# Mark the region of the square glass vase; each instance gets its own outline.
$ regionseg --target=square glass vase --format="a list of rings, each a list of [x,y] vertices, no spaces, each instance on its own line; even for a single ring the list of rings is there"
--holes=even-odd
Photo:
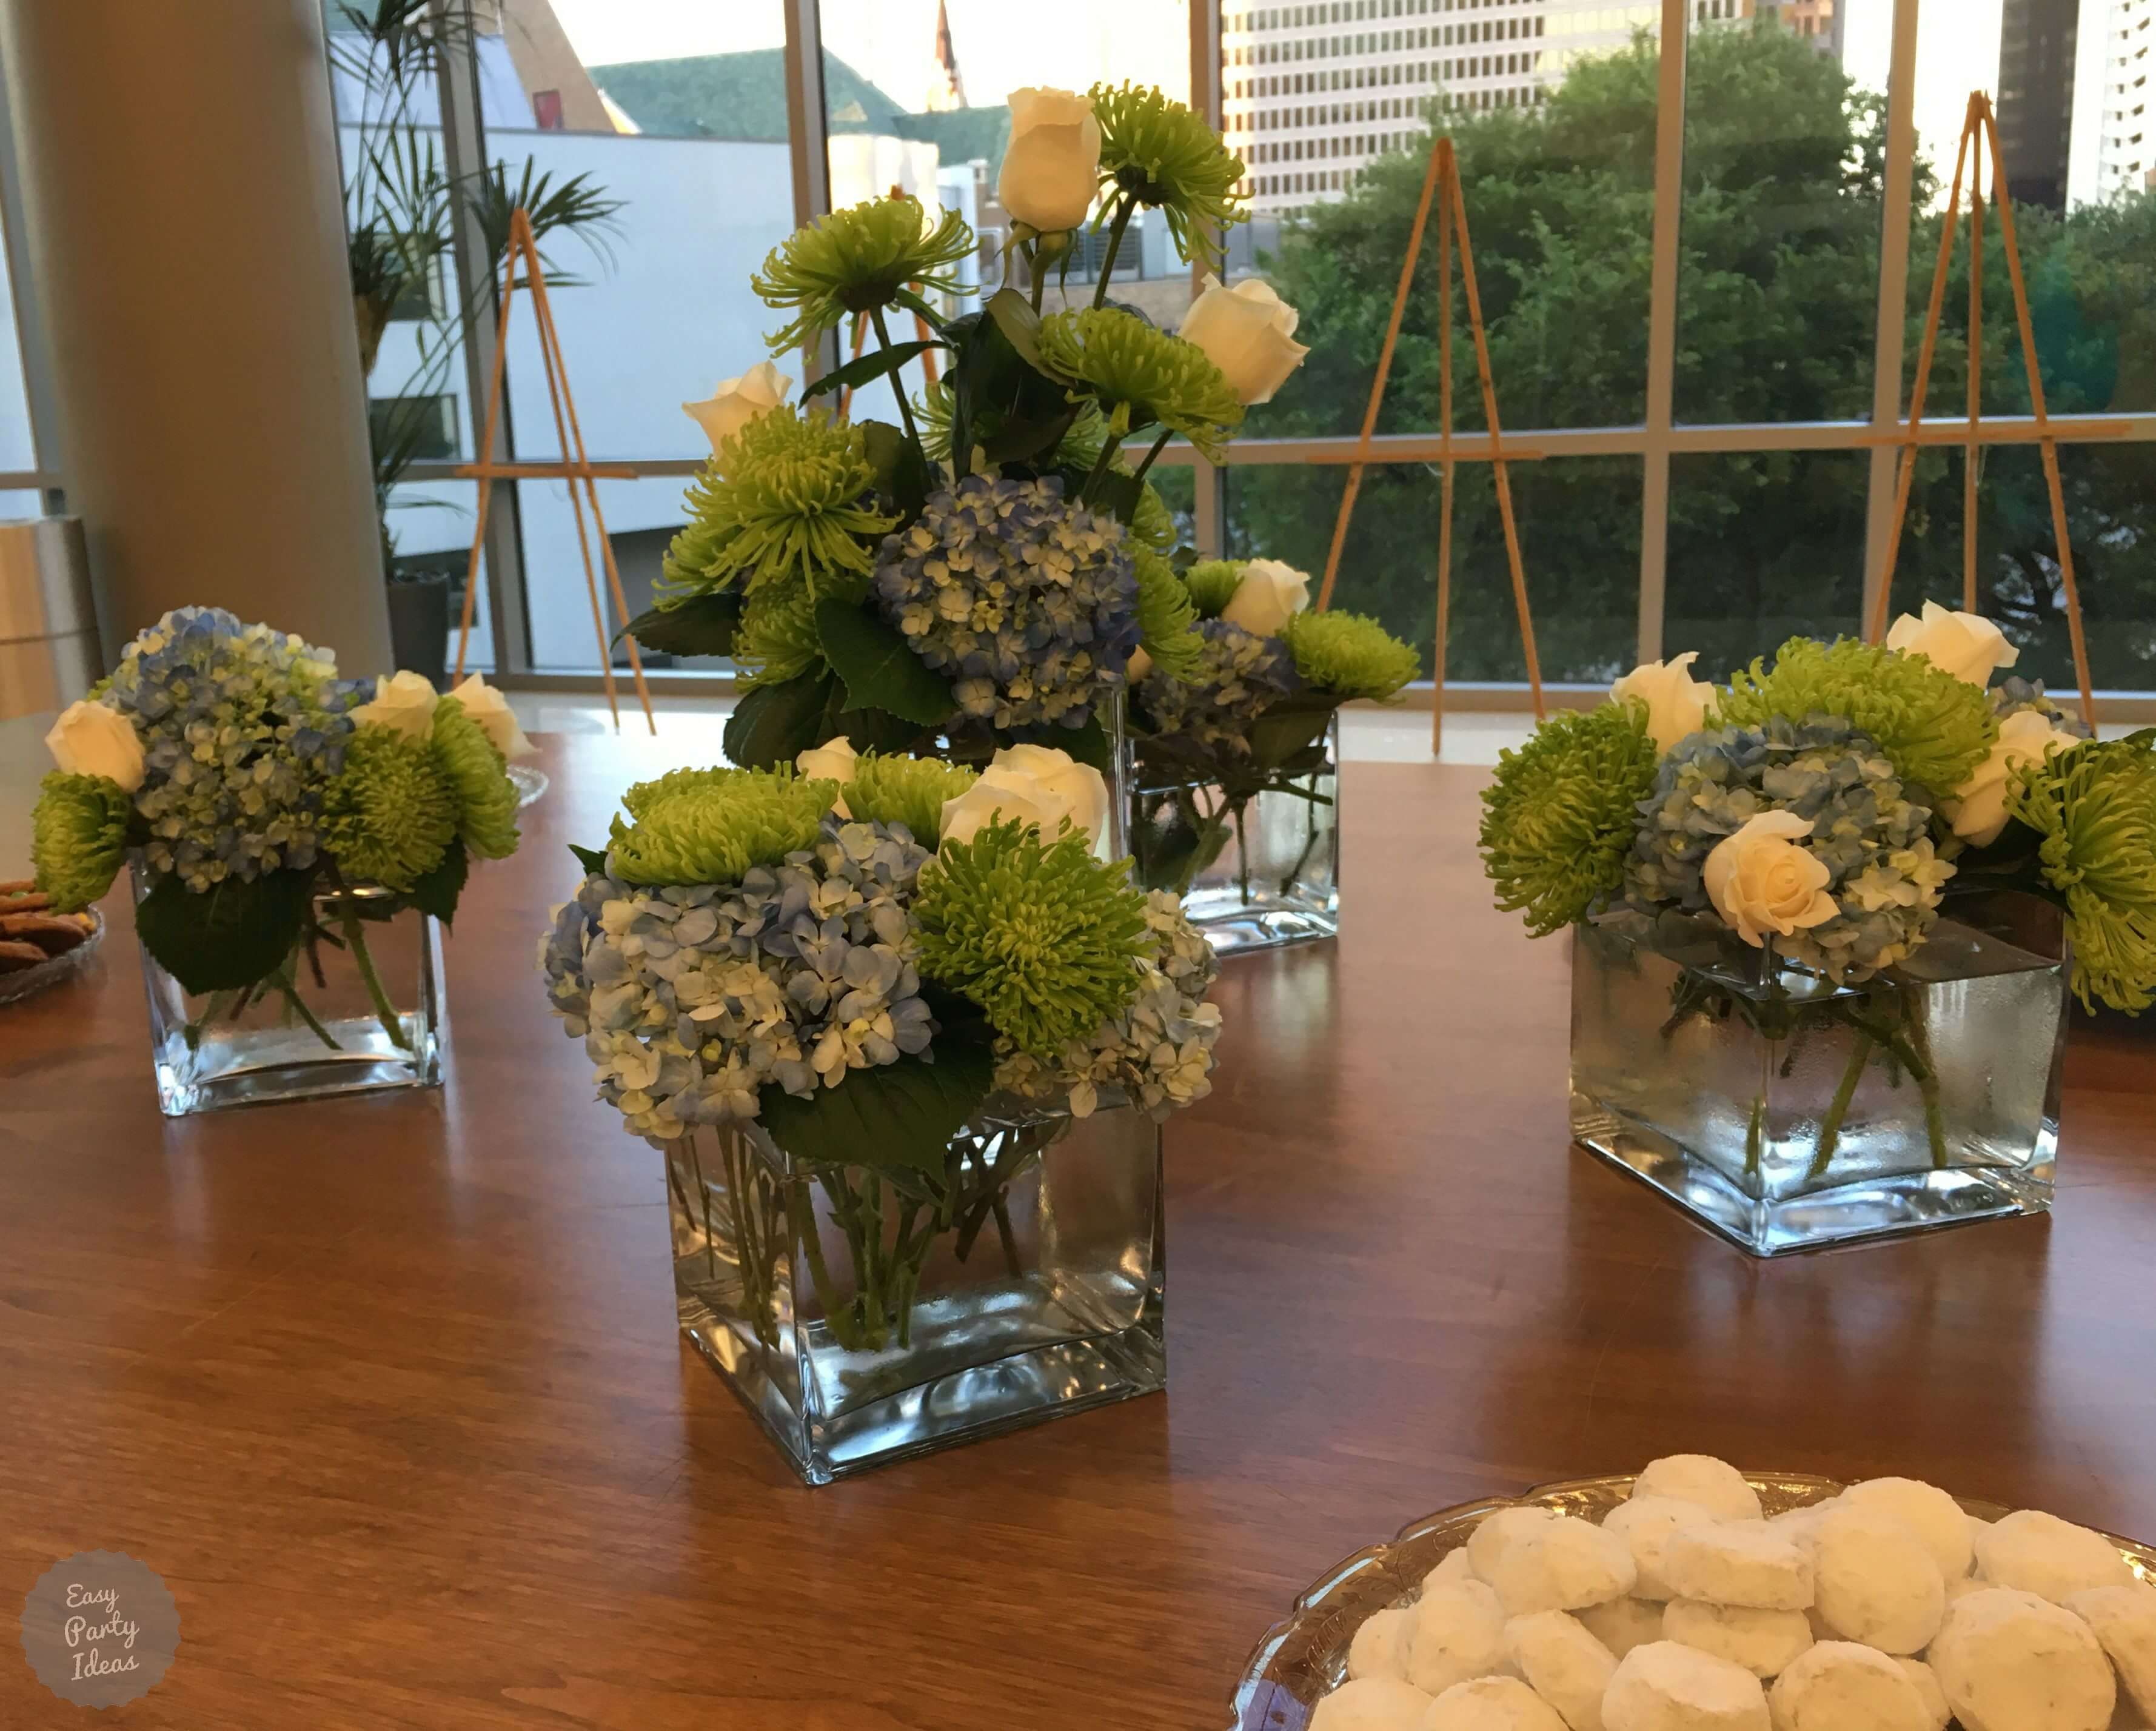
[[[1761,1257],[2048,1209],[2053,1194],[2069,973],[2058,914],[2033,897],[2001,896],[1949,910],[1909,962],[1861,985],[1840,987],[1768,952],[1752,951],[1708,922],[1665,917],[1649,936],[1584,925],[1574,929],[1571,1043],[1571,1129],[1584,1148],[1647,1184],[1742,1249]]]
[[[937,1170],[798,1164],[754,1122],[701,1127],[665,1147],[680,1324],[808,1484],[819,1485],[870,1467],[1165,1388],[1164,1266],[1160,1127],[1142,1113],[1104,1096],[1101,1108],[1083,1119],[993,1099],[950,1143]]]
[[[1292,761],[1277,773],[1249,773],[1180,781],[1160,774],[1161,759],[1139,756],[1127,830],[1136,881],[1147,888],[1169,888],[1182,895],[1185,915],[1221,954],[1335,938],[1339,928],[1338,720],[1337,711],[1304,761]]]
[[[316,1098],[384,1089],[437,1086],[441,1079],[442,966],[438,923],[386,889],[360,886],[316,896],[304,935],[277,971],[251,989],[192,994],[144,948],[141,958],[148,1006],[151,1054],[161,1110],[172,1117],[235,1107]],[[139,904],[154,883],[138,862],[133,868],[134,897]]]

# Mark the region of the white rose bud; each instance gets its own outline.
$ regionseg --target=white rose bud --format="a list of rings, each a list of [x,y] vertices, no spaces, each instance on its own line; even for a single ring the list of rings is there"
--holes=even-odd
[[[506,760],[512,761],[532,754],[535,749],[521,730],[504,693],[487,685],[480,675],[472,674],[450,692],[465,711],[482,729]]]
[[[1011,131],[998,183],[998,198],[1014,219],[1045,234],[1073,230],[1084,222],[1097,190],[1101,140],[1100,127],[1089,98],[1066,90],[1028,86],[1011,92],[1008,99]]]
[[[400,671],[390,675],[377,676],[374,700],[350,711],[354,724],[384,726],[409,738],[424,738],[430,732],[439,696],[432,683],[416,672]]]
[[[738,378],[721,380],[709,399],[681,404],[684,412],[701,424],[706,434],[716,457],[723,444],[751,422],[784,402],[793,382],[791,376],[781,372],[775,363],[767,360]]]
[[[1615,681],[1612,688],[1612,699],[1622,702],[1635,699],[1645,701],[1649,711],[1649,730],[1659,749],[1666,753],[1689,735],[1700,730],[1716,689],[1710,684],[1691,678],[1690,669],[1698,652],[1689,651],[1666,661],[1646,662]]]
[[[805,778],[832,780],[844,785],[853,782],[859,754],[847,736],[838,736],[817,747],[798,753],[795,761],[796,770]],[[852,815],[843,796],[835,800],[833,809],[840,818],[850,819]]]
[[[1203,290],[1185,315],[1178,334],[1201,350],[1219,368],[1243,404],[1266,403],[1310,352],[1292,340],[1299,319],[1298,311],[1282,300],[1269,285],[1257,279],[1245,280],[1229,290],[1209,272]]]
[[[1825,889],[1831,875],[1824,862],[1797,842],[1812,834],[1813,823],[1793,812],[1777,809],[1757,814],[1709,852],[1704,868],[1704,886],[1712,903],[1734,932],[1748,943],[1763,948],[1768,933],[1785,937],[1835,918],[1840,907]]]
[[[1262,558],[1247,561],[1235,591],[1222,612],[1223,619],[1261,637],[1276,635],[1292,615],[1305,609],[1309,603],[1310,576],[1279,561]]]
[[[2024,764],[2042,760],[2054,747],[2065,751],[2087,742],[2077,736],[2055,728],[2048,717],[2035,711],[2020,711],[2001,722],[1999,738],[1985,761],[1945,806],[1954,834],[1979,848],[1997,841],[2007,824],[2006,788],[2012,772]]]
[[[1055,840],[1065,818],[1090,840],[1097,840],[1108,817],[1109,793],[1101,772],[1055,748],[1024,743],[1000,749],[975,784],[963,794],[945,803],[942,814],[942,840],[968,842],[992,819],[1016,820],[1038,826],[1045,840]]]
[[[1992,670],[2012,665],[2018,660],[2019,648],[2007,642],[1998,626],[1977,614],[1947,609],[1935,602],[1925,602],[1921,619],[1906,614],[1897,619],[1887,634],[1887,646],[1894,650],[1922,656],[1958,679],[1988,689]]]
[[[62,712],[44,740],[59,769],[66,773],[103,777],[131,794],[139,788],[145,778],[145,758],[140,738],[128,717],[101,701],[78,700]]]

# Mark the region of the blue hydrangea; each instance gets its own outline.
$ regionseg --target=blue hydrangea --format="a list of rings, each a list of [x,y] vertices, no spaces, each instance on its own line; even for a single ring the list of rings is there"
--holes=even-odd
[[[2010,675],[1989,690],[1989,695],[1994,716],[2002,722],[2018,711],[2032,711],[2044,716],[2056,728],[2083,738],[2095,738],[2095,729],[2073,711],[2066,708],[2047,693],[2042,682]]]
[[[151,834],[143,850],[151,870],[178,875],[192,890],[205,891],[220,881],[315,865],[323,792],[341,768],[345,741],[353,727],[345,711],[364,699],[362,683],[337,680],[333,654],[261,624],[246,625],[221,609],[186,608],[168,614],[127,646],[100,696],[131,721],[144,747],[146,775],[134,801]]]
[[[963,714],[1003,730],[1050,723],[1075,728],[1086,723],[1099,698],[1122,681],[1138,639],[1137,582],[1122,525],[1066,501],[1060,479],[1004,480],[974,475],[932,495],[912,526],[884,538],[873,580],[878,606],[930,668],[950,675]]]
[[[1260,636],[1224,619],[1204,619],[1195,629],[1204,642],[1197,676],[1185,684],[1158,670],[1141,682],[1137,696],[1153,732],[1188,738],[1195,743],[1248,755],[1250,725],[1277,700],[1301,688],[1303,682],[1286,644],[1276,636]]]
[[[551,1004],[594,1063],[599,1095],[621,1112],[628,1128],[657,1143],[677,1139],[694,1126],[759,1116],[758,1090],[773,1082],[802,1097],[842,1083],[848,1072],[927,1051],[937,1028],[921,993],[908,909],[921,868],[932,856],[902,825],[846,822],[832,815],[814,849],[790,854],[779,867],[755,866],[739,884],[649,889],[603,874],[587,877],[575,900],[558,909],[539,949]]]
[[[1709,730],[1691,735],[1665,758],[1653,793],[1640,803],[1641,822],[1627,866],[1625,904],[1647,915],[1667,909],[1712,915],[1702,872],[1712,849],[1758,814],[1785,809],[1812,820],[1815,831],[1804,845],[1829,869],[1829,889],[1841,910],[1837,918],[1776,943],[1777,953],[1840,982],[1859,981],[1901,960],[1921,943],[1936,918],[1941,887],[1954,869],[1933,852],[1930,807],[1910,797],[1875,740],[1842,721],[1816,716],[1799,725],[1777,716],[1761,727]]]

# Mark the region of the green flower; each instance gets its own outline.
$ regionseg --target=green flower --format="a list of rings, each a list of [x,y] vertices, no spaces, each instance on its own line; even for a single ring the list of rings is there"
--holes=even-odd
[[[324,845],[336,858],[346,879],[376,883],[393,891],[405,891],[439,866],[459,828],[459,797],[427,740],[412,739],[388,727],[364,724],[355,730],[346,747],[341,771],[325,794],[321,827]]]
[[[521,794],[508,778],[504,756],[454,697],[444,697],[435,707],[429,744],[435,764],[459,801],[459,832],[470,852],[484,859],[505,859],[516,851],[520,840],[516,821]]]
[[[1217,619],[1223,614],[1240,583],[1246,562],[1242,560],[1217,559],[1196,562],[1183,574],[1183,579],[1199,616],[1203,619]]]
[[[732,656],[741,674],[740,685],[743,690],[786,681],[818,665],[824,658],[815,617],[818,598],[804,587],[766,588],[749,597],[743,606],[732,646]]]
[[[975,236],[957,213],[946,210],[932,226],[917,198],[905,197],[873,200],[818,218],[797,230],[767,257],[751,283],[755,292],[773,308],[797,310],[793,321],[767,339],[774,355],[802,347],[843,323],[847,316],[889,306],[901,288],[957,292],[961,286],[954,268],[975,251]]]
[[[32,861],[38,890],[51,897],[56,912],[70,913],[86,910],[109,891],[123,862],[132,803],[130,794],[107,778],[53,771],[44,776],[33,818]]]
[[[2007,784],[2008,814],[2038,833],[2043,876],[2066,897],[2073,958],[2073,988],[2086,1008],[2095,1000],[2132,1014],[2148,1007],[2156,994],[2156,754],[2146,733],[2128,740],[2081,746],[2022,766]]]
[[[755,772],[723,766],[706,768],[683,768],[670,771],[655,778],[634,784],[622,795],[621,803],[632,819],[639,819],[661,802],[680,795],[704,794],[726,785]]]
[[[1948,796],[1964,786],[1998,739],[1998,723],[1984,691],[1938,669],[1929,660],[1844,638],[1830,644],[1794,637],[1779,650],[1771,671],[1762,660],[1733,675],[1719,708],[1720,725],[1759,727],[1778,714],[1800,726],[1815,714],[1840,717],[1876,741],[1902,778],[1934,796]]]
[[[847,809],[855,821],[904,824],[917,843],[932,849],[939,840],[944,802],[961,797],[979,778],[977,771],[965,766],[899,755],[862,754],[855,763],[852,780],[842,789]]]
[[[1150,948],[1146,896],[1127,884],[1127,860],[1108,865],[1094,859],[1086,837],[1072,834],[1045,845],[1036,828],[1015,822],[992,822],[967,843],[945,845],[923,874],[914,912],[921,975],[958,992],[981,1008],[993,1030],[1036,1060],[1051,1061],[1073,1041],[1086,1041],[1131,1005],[1140,986],[1139,959]]]
[[[1281,632],[1302,679],[1312,686],[1345,700],[1390,700],[1420,672],[1418,651],[1391,635],[1374,620],[1348,613],[1306,611],[1291,615]]]
[[[1156,670],[1183,684],[1196,677],[1204,660],[1205,640],[1196,633],[1197,617],[1188,588],[1168,561],[1151,547],[1139,543],[1132,547],[1134,568],[1138,586],[1137,610],[1141,646],[1151,658]]]
[[[682,773],[630,790],[642,809],[633,809],[633,824],[614,819],[609,857],[614,875],[630,883],[661,886],[736,885],[756,866],[777,866],[790,854],[814,847],[823,819],[841,791],[835,781],[797,778],[789,766],[776,769]]]
[[[1543,722],[1522,747],[1502,751],[1493,783],[1485,790],[1479,844],[1502,910],[1526,912],[1531,935],[1546,936],[1583,918],[1600,899],[1620,888],[1639,823],[1638,803],[1653,790],[1661,755],[1647,728],[1647,706],[1635,702],[1561,713]]]
[[[747,423],[705,467],[686,495],[691,520],[669,546],[660,588],[670,595],[701,593],[738,584],[751,592],[776,582],[797,583],[813,593],[833,587],[834,573],[865,578],[873,566],[872,545],[898,521],[876,511],[871,492],[875,480],[861,428],[835,423],[820,408],[802,414],[783,404]]]
[[[1235,193],[1246,167],[1200,115],[1156,89],[1126,84],[1116,88],[1096,84],[1090,93],[1101,133],[1101,187],[1133,197],[1144,206],[1159,208],[1183,259],[1218,265],[1222,254],[1219,231],[1248,215]],[[1096,218],[1096,227],[1109,213],[1106,203]]]
[[[1086,308],[1057,313],[1043,321],[1037,333],[1040,352],[1052,371],[1080,382],[1107,412],[1107,437],[1118,441],[1133,429],[1156,424],[1182,434],[1209,458],[1219,461],[1223,444],[1241,424],[1245,408],[1216,365],[1193,343],[1161,331],[1135,314],[1111,307]]]

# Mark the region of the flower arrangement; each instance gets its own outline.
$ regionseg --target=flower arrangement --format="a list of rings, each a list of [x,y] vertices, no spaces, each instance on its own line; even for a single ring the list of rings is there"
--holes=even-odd
[[[889,1323],[906,1338],[906,1293],[941,1233],[983,1226],[1010,1184],[1075,1119],[1123,1101],[1158,1119],[1205,1096],[1221,1019],[1205,999],[1217,963],[1171,895],[1142,892],[1094,850],[1108,794],[1099,773],[1058,749],[1010,747],[983,771],[939,760],[854,751],[841,740],[808,752],[800,767],[683,770],[629,789],[605,849],[578,851],[588,874],[541,942],[550,1004],[593,1061],[598,1092],[631,1131],[664,1148],[708,1127],[757,1127],[801,1169],[814,1174],[855,1247],[860,1294],[834,1328],[880,1343]],[[941,1224],[871,1254],[886,1182]],[[1015,1121],[1029,1126],[1021,1148],[983,1162],[978,1126]]]
[[[1182,639],[1188,655],[1172,667],[1142,654],[1134,682],[1130,720],[1141,776],[1131,840],[1141,882],[1185,894],[1233,841],[1239,846],[1238,894],[1246,906],[1255,895],[1245,819],[1253,801],[1274,794],[1322,806],[1332,802],[1317,779],[1332,773],[1326,739],[1338,707],[1353,700],[1391,701],[1419,672],[1419,656],[1373,620],[1346,613],[1308,611],[1309,577],[1279,561],[1256,559],[1192,562],[1177,573],[1191,619]],[[1306,850],[1273,891],[1291,895]],[[1313,847],[1319,832],[1314,814],[1306,830]]]
[[[364,928],[402,905],[451,920],[473,858],[506,858],[517,845],[518,793],[506,774],[506,758],[529,749],[501,695],[475,676],[445,697],[415,674],[381,679],[367,701],[363,683],[338,678],[333,654],[218,609],[186,608],[169,614],[127,645],[113,675],[62,715],[46,740],[59,767],[45,778],[34,814],[33,852],[39,887],[61,911],[85,909],[105,895],[132,853],[149,886],[136,909],[138,935],[147,955],[206,1005],[190,1036],[273,999],[331,1048],[337,1041],[308,1007],[306,978],[324,944],[347,950],[369,986],[383,1031],[401,1048],[407,1034],[376,977]]]
[[[1013,136],[998,182],[1028,287],[1008,280],[979,311],[947,318],[928,296],[952,290],[978,239],[956,213],[928,212],[910,196],[875,200],[815,219],[773,251],[752,283],[785,321],[768,338],[776,357],[850,326],[876,343],[788,400],[793,381],[768,360],[685,408],[711,434],[713,455],[688,492],[689,520],[666,554],[659,605],[629,627],[654,651],[732,656],[745,688],[725,739],[736,764],[771,769],[836,737],[865,752],[944,755],[979,764],[1013,742],[1050,744],[1109,769],[1113,706],[1141,650],[1168,678],[1197,670],[1183,637],[1194,622],[1168,558],[1177,529],[1147,475],[1178,434],[1215,459],[1251,403],[1266,401],[1301,360],[1294,312],[1260,285],[1209,285],[1175,336],[1106,297],[1116,254],[1139,211],[1158,210],[1186,259],[1216,257],[1218,229],[1245,214],[1232,193],[1244,166],[1199,116],[1154,90],[1127,86],[1013,93]],[[1044,290],[1089,215],[1110,237],[1091,304],[1044,313]],[[942,375],[916,402],[898,388],[899,424],[847,419],[848,394],[919,357],[939,361]],[[893,343],[887,317],[895,310],[919,322],[921,340]],[[1133,461],[1123,445],[1136,436],[1151,442]]]
[[[1943,1165],[1937,1073],[1914,984],[1939,977],[1926,952],[1943,913],[1999,891],[2026,892],[2061,909],[2074,992],[2083,1004],[2138,1013],[2156,989],[2156,729],[2104,743],[2030,681],[1990,682],[2019,653],[1988,621],[1932,605],[1896,623],[1885,645],[1795,639],[1717,687],[1691,677],[1690,654],[1627,674],[1600,708],[1553,717],[1520,749],[1505,752],[1485,799],[1480,845],[1502,908],[1521,912],[1537,936],[1577,925],[1625,934],[1709,960],[1681,977],[1666,1035],[1693,1016],[1741,1014],[1771,1039],[1836,1025],[1855,1035],[1847,1075],[1818,1127],[1817,1172],[1823,1172],[1867,1063],[1914,1077],[1923,1092],[1933,1157]],[[1723,989],[1746,979],[1763,990]]]

